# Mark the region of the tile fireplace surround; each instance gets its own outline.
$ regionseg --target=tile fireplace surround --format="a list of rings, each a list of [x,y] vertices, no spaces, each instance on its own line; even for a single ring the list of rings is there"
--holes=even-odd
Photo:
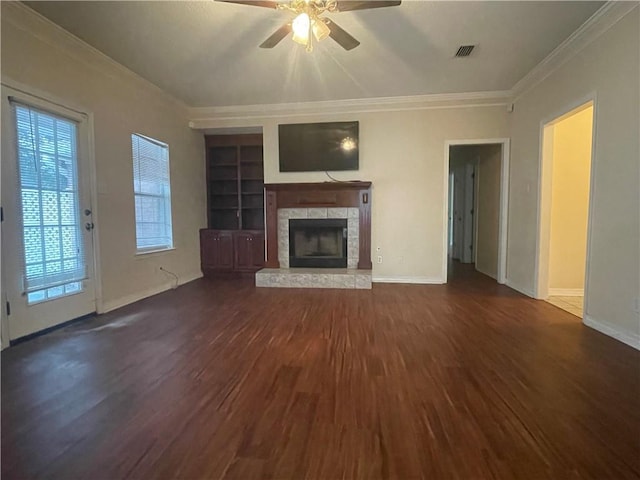
[[[371,289],[370,228],[370,182],[327,182],[321,183],[287,184],[265,184],[266,198],[267,248],[267,268],[256,273],[256,287],[314,288],[344,288]],[[314,218],[347,219],[347,268],[289,268],[289,219],[312,219]]]
[[[359,208],[316,208],[288,208],[278,209],[278,230],[277,234],[278,242],[278,259],[281,268],[289,268],[289,219],[347,219],[347,268],[352,269],[357,268],[359,257]]]

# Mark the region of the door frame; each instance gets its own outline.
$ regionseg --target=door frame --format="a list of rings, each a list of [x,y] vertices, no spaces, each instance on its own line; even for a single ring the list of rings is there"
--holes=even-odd
[[[590,104],[593,108],[591,150],[589,188],[587,235],[583,305],[583,318],[587,313],[588,302],[589,280],[592,224],[593,220],[593,203],[596,168],[595,160],[596,156],[597,117],[598,113],[596,92],[592,92],[567,104],[562,108],[540,120],[539,129],[538,189],[535,262],[534,281],[534,298],[544,300],[548,299],[548,285],[549,251],[550,245],[549,230],[551,218],[551,186],[552,178],[551,173],[552,161],[544,153],[544,129],[576,113]]]
[[[5,96],[14,96],[27,104],[46,109],[50,109],[52,105],[62,110],[66,109],[84,117],[86,124],[86,165],[92,213],[92,220],[94,224],[93,237],[93,266],[94,276],[93,281],[96,309],[97,313],[103,313],[103,292],[100,256],[100,226],[98,206],[96,164],[95,156],[94,114],[87,108],[74,102],[15,80],[3,75],[0,81],[1,90],[0,94],[3,102]],[[9,323],[3,304],[3,310],[0,322],[1,338],[1,348],[4,349],[10,345]],[[4,288],[0,286],[2,292],[0,296],[4,301],[6,297]],[[5,262],[1,259],[2,274],[4,277]],[[6,249],[2,249],[3,256]]]
[[[448,279],[448,210],[448,182],[449,184],[450,147],[458,145],[475,145],[500,144],[502,149],[501,164],[500,199],[499,232],[497,276],[497,282],[504,285],[507,281],[507,244],[508,222],[509,184],[510,144],[510,138],[483,138],[479,139],[467,139],[445,140],[444,165],[444,194],[443,239],[442,279],[443,283],[447,283]]]

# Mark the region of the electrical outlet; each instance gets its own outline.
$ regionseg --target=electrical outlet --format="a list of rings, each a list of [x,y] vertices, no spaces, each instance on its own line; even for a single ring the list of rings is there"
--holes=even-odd
[[[636,297],[634,300],[634,312],[636,313],[640,313],[640,297]]]
[[[404,259],[403,256],[399,256],[401,257],[398,257],[398,263],[403,263]]]
[[[380,254],[377,258],[377,262],[378,264],[382,264],[383,262],[383,258]]]

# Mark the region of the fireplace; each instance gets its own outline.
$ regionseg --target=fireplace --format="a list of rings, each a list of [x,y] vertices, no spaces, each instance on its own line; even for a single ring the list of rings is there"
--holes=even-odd
[[[347,219],[348,230],[347,247],[347,269],[371,270],[371,201],[372,197],[371,182],[353,181],[345,182],[265,184],[265,203],[266,249],[267,256],[266,269],[289,269],[290,240],[288,219]]]
[[[347,268],[347,219],[289,219],[289,267]]]

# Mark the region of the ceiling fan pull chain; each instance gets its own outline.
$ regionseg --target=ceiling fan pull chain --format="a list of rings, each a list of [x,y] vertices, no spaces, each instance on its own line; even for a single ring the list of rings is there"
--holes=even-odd
[[[309,53],[312,52],[313,48],[313,43],[312,45],[313,39],[313,24],[315,20],[314,19],[310,19],[309,23],[308,32],[308,38],[306,47],[306,51]]]

